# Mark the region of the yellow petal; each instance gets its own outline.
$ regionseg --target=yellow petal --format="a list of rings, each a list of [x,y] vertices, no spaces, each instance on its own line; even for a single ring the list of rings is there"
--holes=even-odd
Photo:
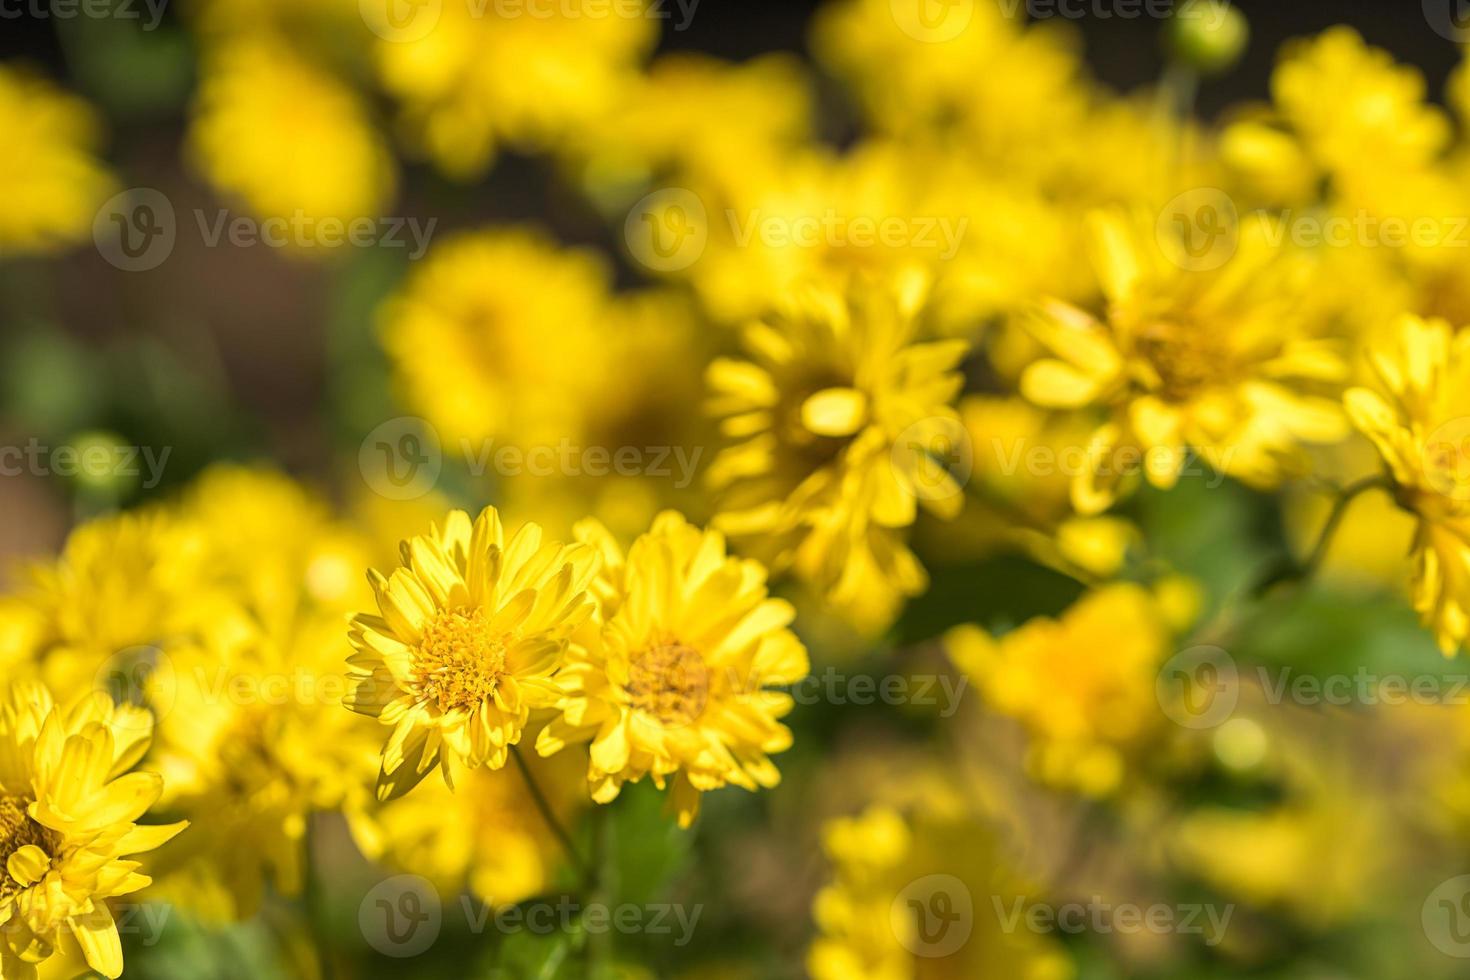
[[[867,417],[867,398],[863,393],[851,388],[835,387],[820,391],[807,398],[802,407],[802,422],[807,429],[819,435],[839,437],[852,435],[862,427]]]

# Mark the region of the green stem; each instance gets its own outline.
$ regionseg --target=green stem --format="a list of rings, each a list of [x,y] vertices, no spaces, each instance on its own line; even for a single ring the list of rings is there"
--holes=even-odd
[[[566,853],[569,860],[585,883],[593,881],[593,872],[581,858],[569,834],[557,818],[544,794],[535,780],[517,746],[510,746],[510,752],[523,778],[532,799],[543,819]]]
[[[1263,596],[1271,589],[1284,583],[1301,583],[1314,577],[1320,569],[1350,504],[1362,494],[1372,489],[1392,489],[1385,476],[1374,476],[1359,480],[1340,490],[1321,532],[1308,557],[1300,563],[1287,560],[1256,584],[1249,594],[1258,597]]]
[[[592,874],[588,900],[589,906],[607,905],[607,890],[606,873],[608,866],[611,823],[608,818],[606,806],[596,805],[592,814],[593,846]],[[597,934],[587,934],[584,952],[586,956],[586,974],[589,980],[600,980],[609,975],[612,961],[611,934],[606,930]]]
[[[319,832],[317,828],[318,814],[311,812],[306,815],[306,832],[303,843],[304,851],[304,868],[303,899],[309,930],[317,956],[322,980],[333,980],[335,973],[328,931],[323,915],[326,905],[323,884],[317,864]]]
[[[1343,489],[1336,500],[1315,546],[1305,562],[1301,565],[1297,579],[1302,580],[1309,579],[1317,573],[1344,518],[1351,503],[1364,493],[1374,489],[1390,490],[1391,486],[1384,476],[1374,476],[1359,480]]]

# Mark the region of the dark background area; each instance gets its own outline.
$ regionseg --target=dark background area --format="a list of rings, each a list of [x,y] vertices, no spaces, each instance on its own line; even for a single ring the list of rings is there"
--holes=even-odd
[[[1234,100],[1265,95],[1277,47],[1288,38],[1316,32],[1333,23],[1355,26],[1369,43],[1389,50],[1400,60],[1418,65],[1425,73],[1435,97],[1459,57],[1455,45],[1428,28],[1420,0],[1237,0],[1236,5],[1249,16],[1253,39],[1244,61],[1229,75],[1210,84],[1201,92],[1201,107],[1207,114]],[[701,0],[689,27],[681,33],[666,29],[659,51],[697,50],[736,60],[775,50],[802,51],[806,26],[821,0],[748,1],[744,0]],[[1123,90],[1153,80],[1161,64],[1156,22],[1144,17],[1131,18],[1087,16],[1070,21],[1084,36],[1088,60],[1098,78]],[[63,57],[53,21],[26,14],[13,20],[14,14],[47,0],[10,0],[1,8],[12,16],[0,23],[0,58],[27,57],[56,66]],[[1110,6],[1103,0],[1071,0],[1072,9]],[[169,3],[163,22],[177,21],[180,15],[177,3]]]

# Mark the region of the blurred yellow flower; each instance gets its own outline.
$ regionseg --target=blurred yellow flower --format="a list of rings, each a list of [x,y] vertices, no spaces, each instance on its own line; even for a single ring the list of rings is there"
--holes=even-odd
[[[625,96],[570,134],[574,144],[568,151],[596,199],[625,207],[634,191],[661,177],[700,185],[738,180],[754,158],[769,159],[776,154],[794,152],[810,138],[813,97],[802,64],[788,54],[771,54],[736,65],[694,52],[674,52],[656,59]]]
[[[1076,970],[1063,950],[1033,931],[1006,929],[997,910],[1026,898],[1032,887],[1004,866],[985,826],[966,818],[928,813],[908,817],[892,806],[878,802],[856,816],[830,820],[822,828],[822,848],[832,867],[832,879],[819,890],[813,903],[813,916],[819,935],[808,950],[806,966],[814,980],[963,980],[974,977],[1005,977],[1020,980],[1071,980]],[[939,910],[942,917],[936,924],[930,910]]]
[[[1256,486],[1270,487],[1300,458],[1300,441],[1333,442],[1346,436],[1346,423],[1333,400],[1306,390],[1312,382],[1324,388],[1345,379],[1347,367],[1330,343],[1312,338],[1293,308],[1293,294],[1302,286],[1302,268],[1276,244],[1262,221],[1241,224],[1235,253],[1219,264],[1196,266],[1187,241],[1172,228],[1157,239],[1123,216],[1099,211],[1091,217],[1092,259],[1108,303],[1103,320],[1056,301],[1044,305],[1026,324],[1054,356],[1034,361],[1022,374],[1021,391],[1035,403],[1054,408],[1105,407],[1110,417],[1090,438],[1087,463],[1072,481],[1073,503],[1081,513],[1105,510],[1141,472],[1157,488],[1173,487],[1193,450],[1214,468]]]
[[[882,132],[941,144],[967,154],[988,169],[1044,172],[1052,165],[1051,152],[1061,148],[1086,114],[1088,90],[1081,82],[1081,62],[1071,36],[1053,24],[1026,27],[1025,17],[998,0],[980,0],[931,8],[919,3],[890,0],[846,0],[824,7],[813,25],[812,46],[817,59],[851,87],[869,116]]]
[[[153,508],[102,518],[81,525],[71,533],[58,560],[32,565],[29,584],[16,599],[31,611],[33,651],[48,682],[65,697],[74,697],[109,679],[103,672],[129,674],[136,663],[188,639],[208,616],[217,596],[208,584],[204,542],[196,530],[164,508]]]
[[[358,812],[367,804],[376,769],[376,726],[342,709],[349,682],[340,654],[342,615],[314,614],[292,623],[288,631],[274,633],[245,617],[219,626],[207,643],[175,651],[149,678],[148,699],[157,717],[158,740],[147,767],[163,774],[167,787],[158,807],[189,818],[198,832],[160,854],[157,893],[206,922],[238,921],[255,915],[269,890],[292,897],[303,888],[306,833],[313,812]]]
[[[809,671],[805,648],[788,627],[795,614],[788,602],[768,597],[764,569],[757,562],[727,557],[723,535],[692,526],[678,513],[664,512],[630,548],[625,558],[607,530],[590,520],[579,527],[579,537],[603,554],[603,575],[598,587],[602,627],[583,649],[575,646],[558,681],[567,689],[557,717],[539,734],[537,749],[551,755],[572,743],[590,740],[589,778],[593,800],[606,804],[618,796],[623,783],[649,775],[660,788],[671,782],[670,808],[677,812],[680,826],[689,827],[698,812],[700,793],[733,784],[749,790],[777,785],[781,776],[768,756],[791,746],[791,732],[777,720],[793,708],[792,696],[769,687],[799,682]]]
[[[637,63],[656,40],[657,22],[640,3],[632,13],[626,4],[606,5],[574,2],[538,8],[449,3],[414,12],[400,34],[392,30],[377,44],[377,68],[384,87],[402,103],[406,125],[422,151],[449,175],[466,180],[487,170],[502,145],[533,150],[555,149],[618,104],[620,97],[635,83]],[[416,25],[414,18],[433,18]]]
[[[963,506],[963,490],[934,456],[953,450],[960,428],[952,403],[964,380],[956,369],[968,346],[962,341],[916,342],[916,318],[926,291],[921,280],[908,277],[893,290],[875,283],[857,283],[848,294],[816,288],[800,291],[769,321],[752,323],[741,332],[748,359],[717,358],[709,367],[710,411],[722,419],[722,434],[739,442],[722,450],[709,469],[710,484],[723,494],[715,525],[755,547],[777,570],[791,567],[838,605],[875,624],[889,615],[903,596],[919,592],[927,579],[898,532],[914,522],[920,507],[953,518]]]
[[[1313,176],[1330,176],[1349,198],[1377,184],[1401,180],[1432,163],[1446,147],[1452,133],[1446,113],[1427,102],[1424,75],[1414,67],[1396,65],[1388,52],[1368,46],[1353,28],[1336,25],[1318,36],[1284,46],[1272,80],[1273,102],[1280,119],[1246,119],[1226,133],[1226,159],[1262,186],[1305,193],[1314,188]]]
[[[314,257],[342,244],[346,238],[329,223],[376,217],[391,196],[395,180],[391,155],[358,94],[321,66],[294,53],[285,42],[264,34],[241,39],[206,54],[188,139],[189,156],[202,173],[225,194],[239,198],[259,218],[286,222],[278,237],[291,245],[290,253]]]
[[[6,977],[35,977],[36,965],[50,957],[62,943],[76,942],[92,970],[113,979],[123,971],[122,948],[108,899],[138,891],[151,881],[128,856],[156,849],[186,827],[185,823],[147,827],[136,823],[162,793],[163,781],[154,773],[129,772],[147,750],[151,734],[151,718],[145,710],[115,705],[102,694],[89,694],[67,707],[57,706],[47,688],[35,683],[7,682],[0,690],[0,868],[0,972]]]
[[[1433,630],[1444,654],[1454,654],[1470,632],[1470,477],[1466,474],[1470,451],[1470,333],[1454,331],[1447,322],[1404,315],[1396,324],[1393,337],[1368,352],[1374,387],[1355,387],[1347,392],[1343,401],[1354,423],[1376,445],[1392,482],[1398,504],[1419,519],[1414,541],[1413,601],[1425,626]]]
[[[100,123],[92,109],[80,99],[63,92],[43,78],[21,67],[0,63],[0,130],[6,134],[7,149],[0,164],[0,178],[8,190],[5,206],[0,209],[0,257],[21,254],[45,254],[88,238],[97,213],[115,182],[95,155],[100,141]]]
[[[1112,584],[1087,594],[1058,619],[1039,617],[996,639],[977,626],[960,626],[947,634],[946,645],[952,658],[973,680],[994,710],[1020,720],[1034,737],[1029,762],[1040,779],[1100,797],[1116,790],[1125,776],[1128,751],[1150,730],[1150,719],[1160,719],[1155,692],[1157,669],[1169,652],[1170,630],[1163,608],[1147,590],[1134,584]]]
[[[483,446],[473,442],[514,435],[521,447],[577,436],[584,414],[583,400],[601,379],[588,355],[603,346],[596,329],[606,314],[608,271],[597,257],[581,250],[560,250],[541,235],[527,230],[501,230],[462,235],[439,242],[382,310],[383,343],[393,363],[404,402],[438,428],[441,437],[476,458]]]
[[[354,838],[366,856],[428,879],[446,898],[467,890],[480,900],[497,907],[514,904],[551,888],[564,855],[532,800],[520,773],[482,769],[457,772],[453,791],[439,781],[427,782],[414,792],[367,813],[350,815]],[[554,814],[565,826],[576,813],[576,805],[586,801],[584,771],[570,755],[550,760],[527,759],[537,786],[548,798]]]
[[[349,658],[352,686],[346,705],[394,729],[383,750],[377,797],[384,800],[411,790],[438,763],[447,781],[452,778],[451,763],[499,769],[520,739],[532,707],[551,707],[562,693],[553,676],[562,665],[569,635],[593,611],[587,589],[597,570],[597,555],[588,546],[543,542],[541,527],[527,523],[508,539],[496,509],[487,507],[473,523],[464,511],[451,511],[443,525],[403,543],[401,566],[387,575],[369,573],[380,613],[354,616],[349,637],[356,652]]]

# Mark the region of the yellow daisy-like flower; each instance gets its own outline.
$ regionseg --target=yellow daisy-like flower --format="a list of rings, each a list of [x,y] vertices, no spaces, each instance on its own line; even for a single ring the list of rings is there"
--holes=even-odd
[[[152,721],[145,710],[116,705],[98,693],[65,708],[56,705],[48,689],[36,683],[7,683],[0,692],[0,976],[34,979],[37,964],[49,958],[63,942],[79,945],[90,968],[108,977],[119,977],[123,968],[121,944],[108,899],[137,892],[151,881],[128,856],[155,849],[187,825],[141,826],[135,823],[159,797],[164,784],[157,774],[128,772],[148,749]]]
[[[375,216],[392,192],[394,177],[391,155],[356,93],[329,73],[296,55],[285,42],[269,37],[256,37],[224,46],[206,59],[189,138],[190,155],[207,178],[224,192],[239,196],[258,217],[286,220],[293,230],[283,233],[297,254],[314,255],[342,245],[344,238],[321,223],[327,218],[338,223]]]
[[[795,613],[787,602],[767,596],[765,569],[757,562],[728,557],[723,535],[693,526],[675,512],[664,512],[624,555],[603,527],[589,520],[578,527],[579,537],[601,551],[605,567],[598,585],[602,625],[585,649],[574,648],[561,678],[568,694],[559,707],[561,714],[539,734],[537,751],[549,755],[572,743],[591,739],[589,777],[593,799],[604,804],[617,797],[623,784],[650,776],[660,788],[672,782],[670,802],[681,826],[688,827],[697,815],[701,793],[731,784],[750,790],[777,785],[781,776],[768,756],[791,746],[791,732],[778,721],[794,707],[790,694],[768,688],[800,681],[809,672],[806,649],[788,627]]]
[[[1427,101],[1425,78],[1417,68],[1395,64],[1391,53],[1368,46],[1354,29],[1338,25],[1315,37],[1286,46],[1271,81],[1274,102],[1294,141],[1284,142],[1249,122],[1245,133],[1236,133],[1237,146],[1253,151],[1239,156],[1247,171],[1289,169],[1323,172],[1338,179],[1349,190],[1416,171],[1433,161],[1450,141],[1451,127],[1447,114]]]
[[[312,812],[359,812],[369,804],[378,729],[370,721],[341,710],[349,682],[338,649],[342,626],[341,614],[316,614],[276,636],[244,618],[218,625],[209,644],[173,652],[149,678],[148,700],[157,717],[157,745],[148,765],[164,775],[167,788],[159,808],[188,817],[198,831],[160,855],[157,892],[205,922],[237,921],[256,914],[268,889],[289,897],[299,894],[304,882],[304,845]]]
[[[817,59],[851,87],[874,125],[888,134],[959,145],[983,166],[1014,172],[1042,172],[1055,165],[1051,156],[1086,117],[1088,91],[1081,81],[1082,64],[1071,38],[1053,25],[1027,26],[1024,12],[1017,16],[1015,5],[989,0],[931,6],[893,0],[846,0],[826,5],[814,21],[812,43]]]
[[[496,907],[518,903],[551,887],[566,857],[533,800],[522,774],[508,770],[490,771],[484,768],[457,774],[453,791],[437,781],[424,782],[415,792],[363,814],[349,814],[353,837],[365,855],[381,863],[428,879],[447,899],[467,890],[481,900]],[[549,761],[530,756],[526,761],[557,819],[567,826],[586,802],[582,768],[570,754]]]
[[[167,509],[146,509],[90,521],[73,530],[57,560],[35,565],[16,602],[26,609],[32,652],[47,683],[64,699],[92,689],[103,669],[129,671],[132,658],[151,655],[152,650],[165,650],[187,639],[208,616],[215,598],[204,561],[206,544],[196,530]]]
[[[1171,635],[1163,608],[1144,588],[1131,584],[1114,584],[1087,595],[1058,619],[1036,618],[997,639],[976,626],[957,627],[945,638],[950,655],[975,683],[995,710],[1022,721],[1035,737],[1030,762],[1046,782],[1072,787],[1095,796],[1114,791],[1124,775],[1125,754],[1149,728],[1149,719],[1157,718],[1155,684],[1158,667],[1167,655]]]
[[[819,289],[802,290],[778,317],[746,327],[741,336],[749,359],[717,358],[708,371],[712,413],[723,418],[722,433],[740,442],[723,450],[710,466],[710,482],[725,495],[715,524],[733,535],[746,537],[778,568],[792,566],[837,604],[884,616],[900,597],[923,589],[925,574],[897,531],[913,524],[921,507],[951,518],[964,506],[962,489],[935,456],[957,449],[962,435],[952,403],[964,382],[956,367],[968,348],[964,341],[915,342],[915,319],[924,295],[923,282],[909,278],[893,291],[870,284],[855,286],[851,295]]]
[[[1398,504],[1419,519],[1414,541],[1413,602],[1425,625],[1435,632],[1440,647],[1448,656],[1463,644],[1470,629],[1470,332],[1453,330],[1447,322],[1405,315],[1397,322],[1392,338],[1370,349],[1368,360],[1376,387],[1354,387],[1345,394],[1345,407],[1356,426],[1373,441],[1387,468]]]
[[[814,980],[957,980],[974,977],[1004,977],[1019,980],[1071,980],[1077,970],[1056,940],[1032,930],[1008,928],[996,910],[1025,900],[1037,887],[1009,868],[986,825],[968,814],[916,808],[911,816],[887,801],[870,806],[860,814],[826,821],[822,828],[822,849],[831,866],[830,878],[814,897],[812,915],[818,934],[807,953],[806,968]]]
[[[1096,513],[1109,507],[1140,471],[1154,487],[1173,487],[1193,450],[1217,469],[1255,486],[1271,487],[1299,457],[1301,441],[1334,442],[1346,437],[1346,424],[1335,401],[1307,390],[1311,384],[1327,387],[1345,379],[1347,366],[1329,343],[1310,337],[1293,304],[1307,271],[1273,242],[1263,221],[1242,224],[1232,255],[1222,261],[1189,253],[1186,240],[1160,228],[1156,241],[1120,214],[1096,213],[1090,221],[1094,263],[1107,303],[1103,320],[1071,306],[1051,301],[1027,322],[1033,334],[1056,356],[1035,361],[1022,373],[1021,392],[1033,402],[1051,408],[1105,408],[1110,419],[1090,437],[1088,464],[1074,478],[1071,497],[1079,512]]]
[[[377,47],[379,75],[385,88],[402,102],[406,121],[424,152],[449,175],[466,179],[482,173],[492,162],[502,143],[538,149],[556,146],[618,105],[618,95],[635,82],[637,62],[656,39],[656,20],[639,8],[632,17],[627,9],[582,10],[579,4],[547,5],[536,12],[478,8],[471,4],[449,3],[419,10],[403,28],[391,24]]]
[[[112,178],[94,156],[99,140],[99,124],[92,110],[82,101],[59,90],[45,80],[18,68],[0,63],[0,130],[6,133],[7,150],[0,162],[0,180],[8,189],[6,206],[0,210],[0,256],[22,253],[45,253],[87,237],[98,209],[112,185]]]
[[[554,705],[562,693],[552,677],[562,665],[569,636],[594,607],[586,591],[597,571],[597,556],[589,546],[544,542],[540,526],[528,523],[508,538],[495,508],[486,508],[473,523],[464,511],[452,511],[443,525],[402,544],[402,565],[387,575],[369,572],[380,613],[355,616],[349,636],[356,651],[350,658],[352,689],[345,704],[394,728],[384,748],[378,784],[378,799],[388,799],[410,790],[438,763],[449,782],[452,762],[500,769],[511,747],[519,742],[531,708]]]
[[[584,251],[558,249],[543,236],[522,229],[460,235],[440,242],[383,309],[383,343],[394,364],[404,401],[425,416],[446,440],[480,440],[514,433],[523,447],[542,439],[554,442],[577,431],[584,396],[600,376],[589,370],[588,352],[600,346],[594,326],[604,317],[609,273],[599,260]]]

